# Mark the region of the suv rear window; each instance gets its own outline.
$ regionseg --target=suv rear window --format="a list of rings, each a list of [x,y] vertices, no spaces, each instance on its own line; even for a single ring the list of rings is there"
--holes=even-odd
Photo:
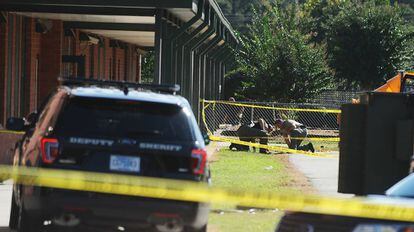
[[[173,141],[192,141],[194,137],[187,116],[181,107],[176,105],[135,101],[93,98],[86,98],[74,97],[69,102],[60,116],[56,125],[55,132],[59,135],[78,135],[104,137],[144,139],[164,140]]]

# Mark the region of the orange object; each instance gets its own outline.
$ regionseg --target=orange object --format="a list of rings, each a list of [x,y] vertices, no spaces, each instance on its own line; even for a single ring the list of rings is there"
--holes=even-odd
[[[390,79],[385,84],[374,90],[376,92],[401,92],[401,86],[402,78],[406,75],[402,73],[401,73]]]

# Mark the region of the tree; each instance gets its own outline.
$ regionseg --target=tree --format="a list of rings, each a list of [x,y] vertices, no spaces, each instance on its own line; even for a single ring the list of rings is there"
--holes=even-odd
[[[241,47],[235,50],[239,65],[242,71],[247,77],[245,81],[242,81],[242,85],[236,92],[236,96],[244,98],[269,101],[269,100],[280,101],[303,101],[316,95],[325,89],[331,86],[331,74],[325,59],[325,53],[323,47],[309,42],[309,36],[303,34],[298,28],[300,21],[298,17],[298,9],[293,5],[283,9],[280,5],[274,5],[270,10],[266,11],[262,14],[254,14],[253,20],[252,24],[248,26],[248,34],[239,36]]]
[[[301,30],[305,33],[311,35],[311,41],[318,43],[322,43],[325,42],[327,31],[328,30],[327,25],[328,21],[334,17],[340,12],[342,7],[347,4],[348,0],[309,0],[302,5],[302,11],[303,17],[300,18],[302,22],[300,26]]]
[[[233,27],[239,31],[245,31],[247,24],[251,23],[253,15],[253,9],[260,10],[264,9],[269,6],[271,1],[272,2],[275,0],[254,0],[256,1],[248,0],[216,0],[222,9],[223,13],[230,22]]]
[[[328,22],[327,33],[327,50],[329,55],[331,67],[335,70],[335,76],[337,81],[344,82],[344,87],[349,88],[353,88],[372,89],[384,83],[387,79],[395,74],[396,70],[406,68],[412,60],[413,49],[412,42],[412,33],[404,22],[399,9],[388,5],[380,4],[376,4],[371,2],[360,4],[356,4],[353,2],[348,4],[334,17]]]
[[[142,58],[141,77],[141,82],[144,83],[152,83],[154,79],[155,58],[155,55],[154,51],[148,51]]]

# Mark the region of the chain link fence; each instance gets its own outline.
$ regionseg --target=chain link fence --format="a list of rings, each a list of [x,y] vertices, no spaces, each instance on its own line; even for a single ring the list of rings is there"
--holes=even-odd
[[[310,100],[311,103],[318,105],[329,108],[339,109],[342,104],[344,104],[352,102],[352,99],[358,99],[359,97],[364,91],[345,91],[331,90],[327,90]]]
[[[211,135],[222,137],[238,138],[237,130],[242,125],[252,125],[256,122],[262,119],[272,127],[276,119],[292,119],[305,125],[308,130],[308,140],[313,142],[319,150],[338,150],[339,134],[338,115],[341,111],[337,108],[328,108],[319,104],[291,104],[267,102],[242,102],[220,101],[203,101],[203,110],[202,114],[204,127]],[[277,130],[275,130],[267,136],[271,143],[279,144],[283,144],[283,138]]]

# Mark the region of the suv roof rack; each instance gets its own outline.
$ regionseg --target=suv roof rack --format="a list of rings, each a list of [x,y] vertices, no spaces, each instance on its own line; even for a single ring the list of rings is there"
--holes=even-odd
[[[146,89],[155,91],[160,92],[175,94],[180,90],[180,86],[177,84],[168,85],[166,84],[147,84],[119,81],[97,80],[92,79],[78,78],[64,78],[60,77],[58,80],[61,85],[70,86],[87,86],[92,85],[106,87],[116,87],[123,90],[126,96],[128,94],[129,88],[138,89]]]

